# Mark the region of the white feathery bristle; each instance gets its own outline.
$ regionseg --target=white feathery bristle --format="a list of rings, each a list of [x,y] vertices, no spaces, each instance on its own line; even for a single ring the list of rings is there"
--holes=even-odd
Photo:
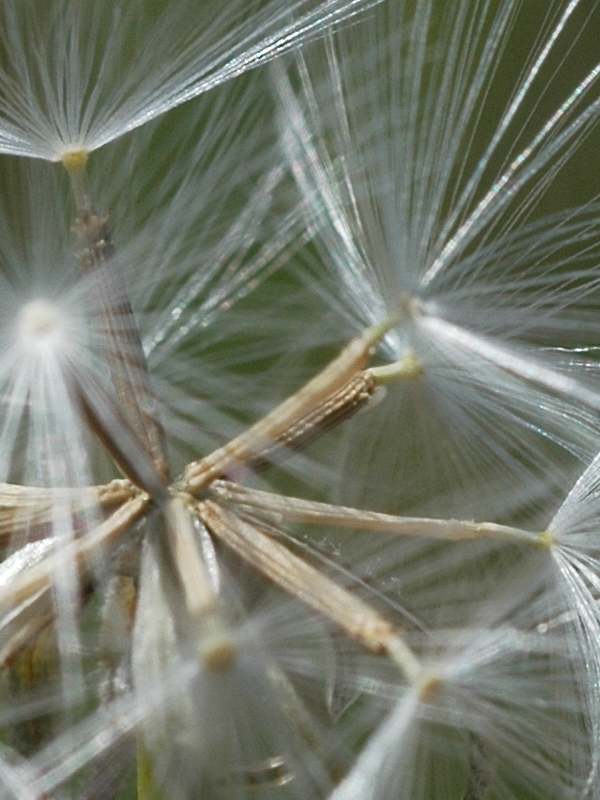
[[[598,305],[600,298],[600,204],[596,187],[565,197],[600,119],[600,56],[583,43],[599,12],[581,0],[551,0],[538,8],[521,0],[213,0],[79,0],[4,0],[0,5],[0,541],[6,556],[0,567],[0,798],[117,800],[391,800],[573,800],[600,796],[600,646]],[[302,387],[351,337],[357,365]],[[270,469],[262,447],[281,444],[283,469]],[[290,401],[229,447],[217,450],[288,397]],[[347,394],[364,412],[328,431],[332,417],[355,413]],[[596,455],[554,516],[548,511]],[[314,434],[319,437],[302,456],[292,450]],[[254,69],[290,52],[270,70]],[[332,508],[324,499],[361,508]]]
[[[142,721],[142,740],[151,760],[154,784],[170,800],[192,799],[200,790],[219,796],[251,797],[258,787],[267,792],[288,784],[291,798],[321,797],[330,782],[325,763],[326,737],[289,679],[305,670],[309,662],[306,646],[313,647],[312,678],[322,680],[317,664],[323,659],[318,650],[328,644],[317,623],[306,625],[306,612],[276,610],[274,616],[264,614],[219,626],[219,631],[188,620],[182,639],[181,622],[177,622],[181,601],[172,591],[172,580],[156,544],[147,543],[144,549],[132,655],[133,679]]]
[[[369,425],[366,416],[351,426],[340,448],[342,470],[336,494],[342,501],[386,508],[426,508],[460,515],[504,513],[484,485],[513,476],[513,486],[537,485],[558,461],[566,467],[560,483],[578,466],[572,455],[586,462],[598,448],[597,414],[600,398],[597,386],[564,374],[563,367],[538,348],[593,341],[597,324],[591,310],[598,301],[598,255],[600,251],[597,201],[545,217],[537,211],[540,196],[562,175],[569,157],[600,117],[600,66],[592,66],[553,108],[542,75],[560,61],[559,45],[570,46],[578,34],[569,21],[581,3],[559,4],[544,18],[528,64],[502,113],[489,119],[488,98],[504,66],[506,45],[523,9],[519,2],[505,2],[494,16],[486,3],[474,11],[462,2],[435,14],[433,2],[420,2],[412,9],[400,3],[381,4],[367,19],[301,51],[292,67],[274,66],[282,146],[306,210],[307,223],[314,228],[318,258],[308,259],[310,285],[340,318],[340,329],[381,323],[388,316],[398,320],[379,348],[382,359],[401,362],[408,355],[422,366],[415,378],[399,379]],[[548,115],[535,130],[523,122],[528,101],[537,102],[541,92]],[[469,491],[479,482],[479,503],[469,506]],[[496,125],[494,134],[481,135],[479,127]],[[457,506],[447,505],[453,493]]]
[[[394,707],[364,746],[353,767],[330,796],[330,800],[384,800],[392,796],[408,800],[467,796],[467,785],[491,796],[520,796],[520,792],[531,798],[567,797],[584,791],[594,773],[594,752],[586,737],[586,724],[578,712],[579,678],[585,665],[582,653],[571,654],[563,636],[528,627],[535,619],[535,612],[526,620],[520,605],[528,600],[535,609],[535,587],[531,587],[530,577],[522,570],[519,583],[511,582],[510,593],[495,600],[488,595],[487,612],[482,605],[468,628],[448,628],[410,638],[419,645],[423,664],[421,681],[412,687],[395,687],[390,683],[372,681],[373,692],[388,710],[391,698],[395,697]]]
[[[138,0],[101,5],[87,0],[77,5],[61,0],[50,4],[36,0],[7,0],[0,11],[0,40],[4,54],[0,71],[0,152],[50,160],[68,162],[73,153],[90,152],[191,99],[322,34],[327,29],[375,4],[378,0],[329,0],[315,4],[306,0],[270,0],[266,3],[231,0],[223,8],[203,9],[190,0],[151,8]]]

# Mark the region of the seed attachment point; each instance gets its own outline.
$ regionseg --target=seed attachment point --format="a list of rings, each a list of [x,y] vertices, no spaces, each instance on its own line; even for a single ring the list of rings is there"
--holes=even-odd
[[[69,173],[76,173],[84,171],[86,167],[88,159],[88,153],[84,150],[76,150],[78,151],[73,151],[63,154],[60,160]]]
[[[65,342],[63,321],[64,316],[61,310],[53,303],[43,298],[39,298],[28,302],[22,306],[17,316],[17,336],[19,345],[29,352],[39,352],[40,348],[46,353],[48,347],[52,348],[64,346]]]
[[[234,663],[236,656],[236,649],[232,640],[225,635],[219,635],[217,634],[202,643],[201,652],[201,657],[204,668],[211,672],[220,673],[229,669]]]
[[[76,150],[63,154],[60,160],[68,172],[78,212],[91,208],[91,204],[87,182],[86,168],[88,160],[88,152],[84,150]]]
[[[424,373],[424,368],[422,363],[414,352],[410,351],[401,360],[383,366],[370,368],[368,372],[380,386],[398,381],[405,380],[411,381],[420,379]]]
[[[556,542],[556,538],[554,533],[550,530],[546,530],[538,534],[536,541],[541,547],[546,548],[551,548]]]
[[[419,687],[419,695],[421,702],[430,703],[434,701],[444,684],[444,678],[440,675],[433,673],[423,675]]]
[[[52,303],[44,299],[36,299],[25,304],[19,314],[19,329],[25,335],[37,338],[42,338],[53,332],[56,328],[58,323],[58,310]]]

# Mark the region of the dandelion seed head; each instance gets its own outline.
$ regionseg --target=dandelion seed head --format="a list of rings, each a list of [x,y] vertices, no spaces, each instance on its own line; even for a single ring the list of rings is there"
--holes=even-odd
[[[201,8],[195,2],[149,4],[136,0],[99,4],[86,0],[75,6],[62,0],[49,4],[35,0],[8,0],[0,10],[0,39],[3,48],[0,63],[0,152],[64,162],[66,153],[77,150],[95,150],[205,92],[302,44],[304,40],[320,36],[326,27],[337,24],[378,0],[331,0],[317,4],[303,0],[270,0],[267,4],[230,0],[226,7]]]
[[[429,504],[445,516],[510,518],[535,499],[545,509],[574,461],[600,448],[598,420],[577,410],[577,400],[599,404],[592,382],[580,387],[549,347],[597,333],[598,203],[530,223],[529,215],[598,116],[599,67],[538,114],[538,76],[582,0],[554,0],[516,87],[509,85],[490,140],[475,144],[505,66],[504,52],[525,1],[469,2],[330,0],[215,0],[213,15],[193,1],[7,0],[0,8],[0,152],[37,157],[25,203],[6,192],[0,212],[0,257],[3,349],[0,355],[0,496],[0,531],[14,535],[0,578],[21,587],[49,566],[47,587],[0,618],[0,651],[39,620],[55,622],[62,695],[41,701],[44,709],[62,708],[61,727],[14,772],[0,751],[0,795],[120,797],[110,775],[99,781],[111,750],[117,761],[147,760],[155,786],[138,786],[138,794],[182,800],[198,796],[373,800],[482,796],[583,797],[600,760],[598,479],[585,473],[556,516],[528,528],[440,519],[419,523],[484,539],[436,542],[323,528],[297,538],[291,497],[263,516],[207,484],[194,496],[183,491],[188,467],[274,405],[295,379],[293,359],[369,325],[383,333],[364,367],[379,389],[341,434],[327,432],[299,468],[319,491],[390,511]],[[276,79],[283,150],[273,142],[273,102],[258,72],[239,81],[241,73],[322,34],[326,26],[369,6],[374,13],[328,38],[313,61],[311,46]],[[102,442],[127,478],[99,488],[95,458]],[[166,481],[155,482],[141,411],[159,432],[157,450]],[[33,720],[30,686],[21,686],[23,700],[6,702],[3,720]],[[251,446],[223,474],[232,481],[257,480]],[[257,360],[281,360],[283,380],[274,390],[257,372]],[[86,620],[108,575],[101,635]],[[168,111],[234,77],[229,86],[160,120]],[[358,599],[370,623],[358,631],[346,612]],[[310,326],[316,294],[334,321]],[[480,768],[489,782],[473,794],[461,790]],[[98,669],[87,664],[87,637],[98,641]],[[72,212],[83,198],[96,227]],[[316,269],[302,270],[304,250],[316,253]],[[322,583],[324,601],[311,591],[311,576]],[[230,538],[254,531],[239,551]],[[549,65],[561,77],[562,56]],[[280,283],[270,277],[286,264]]]
[[[495,15],[485,3],[472,14],[462,2],[437,13],[432,3],[381,5],[365,21],[304,49],[287,70],[276,64],[273,71],[280,112],[281,146],[293,174],[311,226],[318,258],[306,257],[312,283],[343,326],[372,325],[397,312],[401,318],[377,349],[381,360],[397,362],[396,378],[411,374],[400,366],[412,351],[422,367],[412,375],[419,379],[391,387],[385,410],[352,424],[340,449],[343,476],[332,490],[343,502],[377,505],[383,509],[420,509],[424,513],[463,513],[471,501],[464,490],[478,482],[472,467],[480,463],[480,488],[473,515],[504,513],[484,485],[501,480],[538,483],[561,457],[552,455],[563,449],[565,470],[577,469],[570,456],[586,461],[597,448],[593,414],[577,419],[584,399],[594,408],[597,389],[567,383],[540,344],[594,337],[595,322],[590,310],[597,297],[598,224],[594,203],[536,220],[537,199],[554,180],[583,136],[599,120],[597,69],[581,76],[578,88],[547,111],[537,130],[519,126],[541,82],[542,67],[555,66],[557,41],[578,35],[566,23],[577,4],[553,5],[514,95],[497,117],[490,117],[489,92],[496,86],[512,29],[523,5],[508,0]],[[467,333],[461,342],[449,335],[448,323]],[[379,478],[371,469],[376,460],[383,466]],[[383,476],[397,474],[394,488]],[[539,406],[545,407],[543,425],[539,425]],[[484,124],[496,132],[479,135]],[[454,493],[456,511],[447,506]]]

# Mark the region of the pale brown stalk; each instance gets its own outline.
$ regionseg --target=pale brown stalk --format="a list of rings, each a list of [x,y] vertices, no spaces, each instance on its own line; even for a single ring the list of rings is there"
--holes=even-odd
[[[65,154],[62,161],[70,176],[77,206],[77,217],[74,229],[78,245],[78,257],[83,274],[90,276],[90,290],[92,294],[92,306],[98,309],[102,323],[102,333],[112,381],[122,412],[157,469],[164,476],[168,475],[164,432],[160,418],[158,402],[152,388],[147,363],[135,318],[122,275],[115,257],[115,247],[108,228],[108,216],[98,215],[93,208],[86,178],[87,155],[84,151]]]
[[[343,419],[364,405],[377,388],[376,382],[360,374],[376,345],[389,325],[366,329],[363,335],[355,339],[321,372],[297,392],[240,435],[208,456],[187,466],[183,475],[182,488],[194,495],[201,493],[213,480],[225,476],[237,466],[270,459],[270,455],[275,448],[292,449],[304,438],[311,440],[321,432],[333,426],[336,418]],[[347,413],[344,408],[352,409]]]
[[[72,559],[81,573],[89,573],[98,557],[99,552],[109,556],[112,549],[144,514],[148,508],[149,498],[146,494],[139,494],[120,506],[111,516],[83,537],[52,552],[32,568],[24,571],[17,578],[6,585],[0,587],[0,612],[18,607],[29,600],[36,594],[50,587],[60,562],[66,558]]]
[[[536,544],[540,544],[540,534],[494,523],[409,517],[403,517],[310,501],[247,488],[229,481],[219,480],[211,483],[210,492],[213,497],[242,511],[265,515],[270,518],[274,515],[286,522],[347,528],[378,533],[456,541],[481,538],[492,538],[505,541]]]
[[[210,531],[228,547],[278,586],[340,627],[345,633],[371,652],[390,656],[399,666],[411,682],[417,680],[420,673],[420,666],[417,658],[403,641],[400,633],[394,626],[368,605],[297,556],[257,527],[246,522],[213,501],[208,500],[198,503],[198,513]]]
[[[102,514],[112,512],[115,508],[133,497],[138,492],[129,480],[117,479],[107,484],[93,487],[77,488],[49,488],[17,485],[13,484],[0,484],[0,541],[6,541],[13,535],[18,536],[26,534],[29,542],[46,534],[45,528],[52,523],[52,510],[56,503],[66,503],[74,514],[98,513]]]

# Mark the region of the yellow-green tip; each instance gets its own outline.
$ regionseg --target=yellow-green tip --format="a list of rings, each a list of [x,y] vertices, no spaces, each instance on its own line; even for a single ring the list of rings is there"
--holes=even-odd
[[[549,548],[554,545],[556,540],[553,532],[549,530],[544,531],[539,533],[537,537],[537,541],[541,547],[545,547]]]
[[[88,158],[88,152],[84,150],[75,150],[63,154],[60,160],[68,172],[78,212],[90,207],[90,200],[88,191],[86,169]]]
[[[208,671],[218,673],[226,671],[232,666],[236,658],[236,649],[234,644],[230,638],[225,635],[221,635],[215,634],[208,641],[203,643],[201,650],[201,656],[203,665]]]
[[[372,368],[369,371],[378,385],[383,385],[400,380],[412,380],[419,379],[424,374],[424,368],[422,363],[415,353],[410,352],[405,356],[394,363]]]
[[[426,703],[430,703],[434,701],[444,685],[444,678],[441,676],[434,673],[429,674],[425,674],[422,678],[419,685],[419,697],[422,702]]]
[[[61,160],[62,163],[69,173],[75,173],[83,171],[87,165],[88,157],[87,151],[83,150],[79,150],[68,152],[62,155]]]

